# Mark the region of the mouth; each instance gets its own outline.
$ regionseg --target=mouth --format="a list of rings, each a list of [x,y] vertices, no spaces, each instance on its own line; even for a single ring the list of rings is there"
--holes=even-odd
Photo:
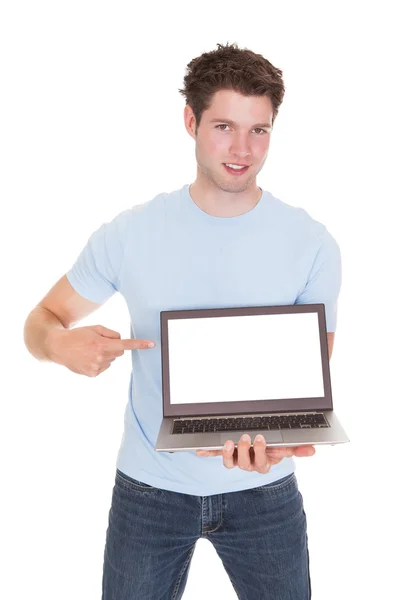
[[[223,165],[228,173],[235,176],[240,176],[246,172],[249,168],[249,165],[243,166],[243,168],[238,168],[228,167],[226,163],[223,163]],[[242,166],[241,164],[240,167]]]

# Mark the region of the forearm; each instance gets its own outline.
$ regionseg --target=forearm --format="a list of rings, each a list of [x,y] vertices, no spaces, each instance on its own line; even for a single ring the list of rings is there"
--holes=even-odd
[[[31,354],[37,359],[41,361],[52,361],[52,351],[51,346],[52,334],[59,330],[67,331],[66,329],[57,317],[53,313],[42,307],[35,307],[28,316],[25,322],[24,329],[24,343]]]

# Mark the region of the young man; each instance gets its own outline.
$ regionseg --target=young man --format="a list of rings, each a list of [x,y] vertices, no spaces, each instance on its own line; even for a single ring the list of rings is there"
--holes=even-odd
[[[25,344],[36,358],[60,363],[76,373],[94,377],[107,369],[126,350],[132,350],[132,369],[123,438],[119,452],[105,547],[103,581],[103,600],[146,600],[182,598],[196,541],[204,536],[213,543],[240,599],[307,600],[311,595],[306,517],[294,470],[293,456],[312,456],[315,447],[266,449],[263,439],[242,436],[237,446],[226,444],[222,451],[159,453],[153,450],[162,418],[160,345],[160,311],[192,308],[317,303],[325,303],[330,357],[332,351],[341,278],[340,250],[325,226],[311,218],[305,210],[287,205],[257,185],[256,178],[266,160],[273,125],[284,94],[282,73],[261,56],[238,46],[218,45],[218,49],[191,60],[185,80],[185,127],[196,143],[197,176],[194,182],[170,193],[162,193],[123,212],[94,232],[69,272],[60,279],[28,317],[25,328]],[[119,333],[100,326],[72,327],[118,291],[126,298],[131,318],[131,339],[122,340]]]

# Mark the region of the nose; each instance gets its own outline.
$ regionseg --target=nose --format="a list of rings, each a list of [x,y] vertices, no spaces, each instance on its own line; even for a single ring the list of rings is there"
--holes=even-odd
[[[240,158],[244,158],[250,155],[249,147],[248,146],[248,142],[243,139],[244,138],[238,138],[240,139],[235,139],[230,148],[230,154]]]

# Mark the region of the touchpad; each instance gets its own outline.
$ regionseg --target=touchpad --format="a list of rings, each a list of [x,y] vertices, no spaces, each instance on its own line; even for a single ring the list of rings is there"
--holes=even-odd
[[[227,440],[232,440],[237,445],[241,437],[244,433],[248,433],[251,438],[252,445],[257,434],[262,434],[264,437],[267,443],[275,443],[283,441],[282,434],[278,431],[261,431],[255,430],[257,431],[246,432],[238,431],[240,432],[231,431],[228,433],[221,432],[221,442],[222,446]]]

